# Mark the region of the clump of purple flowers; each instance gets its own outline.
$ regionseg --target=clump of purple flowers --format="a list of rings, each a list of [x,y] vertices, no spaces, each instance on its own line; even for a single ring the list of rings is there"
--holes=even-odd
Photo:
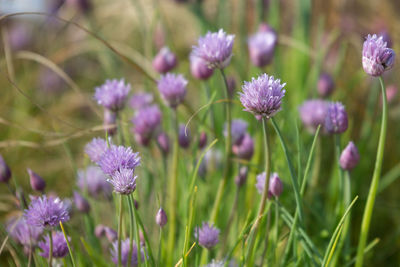
[[[130,266],[137,266],[138,262],[138,258],[137,247],[136,243],[128,238],[124,240],[123,240],[121,244],[121,260],[122,266],[127,266],[128,261],[129,257],[131,242],[132,242],[131,262]],[[112,260],[114,264],[118,264],[118,242],[116,241],[114,242],[113,242],[111,250]],[[144,259],[144,255],[142,251],[141,254],[141,258]]]
[[[106,176],[99,167],[95,166],[89,166],[85,169],[79,170],[77,175],[78,177],[77,184],[81,191],[86,192],[86,191],[93,197],[98,197],[102,195],[106,197],[111,196],[112,188],[110,184],[106,180]]]
[[[220,230],[212,225],[206,222],[203,222],[201,227],[197,227],[195,230],[195,238],[198,239],[199,244],[204,247],[208,249],[210,249],[216,245],[219,241],[219,236]]]
[[[138,152],[134,153],[130,147],[118,146],[113,145],[105,151],[99,160],[98,163],[100,167],[105,174],[112,175],[116,172],[125,169],[135,169],[140,163],[140,158]]]
[[[66,256],[68,252],[68,248],[66,240],[63,233],[58,231],[59,232],[53,232],[52,235],[53,248],[52,257],[57,258],[62,258]],[[39,242],[38,246],[42,251],[41,256],[47,258],[49,257],[50,253],[50,240],[49,236],[45,236],[44,241]],[[70,241],[70,239],[68,236],[68,241]]]
[[[113,185],[114,189],[115,192],[121,194],[126,195],[130,194],[135,191],[136,187],[136,182],[137,176],[134,176],[134,170],[132,169],[122,169],[115,172],[110,176],[112,177],[106,180],[111,183]]]
[[[101,86],[96,88],[95,94],[94,98],[97,100],[98,104],[103,106],[103,107],[116,112],[120,110],[124,107],[127,97],[131,89],[130,84],[125,84],[125,81],[123,79],[119,80],[113,79],[115,80],[108,80]]]
[[[180,74],[178,75],[174,74],[168,73],[162,76],[161,77],[157,84],[159,91],[161,95],[164,100],[170,107],[175,108],[182,103],[186,94],[186,88],[188,81]]]
[[[253,113],[256,117],[258,119],[264,118],[269,119],[281,110],[281,102],[286,92],[283,88],[286,84],[281,84],[279,79],[274,79],[274,77],[264,74],[255,79],[253,77],[251,82],[244,82],[244,85],[242,87],[243,92],[239,93],[240,97],[240,100],[245,109],[243,110]]]
[[[70,220],[69,213],[67,207],[63,201],[58,198],[51,197],[43,196],[33,199],[28,208],[25,212],[25,217],[28,224],[39,227],[45,228],[57,226],[60,222],[64,222]]]
[[[43,232],[43,228],[32,225],[27,223],[26,219],[23,217],[20,218],[16,220],[13,220],[9,223],[7,227],[7,231],[10,235],[15,241],[23,246],[26,250],[31,251],[33,250]]]
[[[237,145],[239,145],[243,139],[246,133],[248,125],[248,123],[243,120],[239,119],[235,119],[232,121],[231,128],[231,132],[232,144]],[[227,126],[225,123],[224,133],[225,137],[228,135],[227,130]]]
[[[327,111],[325,123],[325,128],[329,133],[334,134],[338,134],[342,133],[346,131],[348,127],[348,117],[345,108],[342,103],[338,102],[334,102],[329,104]]]
[[[303,123],[307,129],[311,132],[315,132],[319,125],[324,126],[328,109],[329,103],[329,102],[323,100],[315,99],[313,100],[308,100],[303,103],[299,108],[300,117]]]
[[[193,46],[193,54],[198,57],[202,58],[207,64],[209,68],[216,69],[214,68],[222,69],[229,65],[232,55],[232,50],[235,36],[226,34],[221,28],[218,32],[209,32],[204,36],[199,38],[197,46]]]
[[[381,76],[383,73],[385,71],[392,68],[395,60],[395,53],[392,49],[387,47],[387,43],[384,41],[382,36],[378,37],[379,36],[375,35],[368,35],[363,45],[362,58],[362,64],[365,72],[372,76]]]

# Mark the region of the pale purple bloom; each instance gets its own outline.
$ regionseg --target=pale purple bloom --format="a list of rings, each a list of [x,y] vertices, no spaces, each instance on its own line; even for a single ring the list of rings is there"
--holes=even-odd
[[[30,169],[28,167],[27,171],[29,175],[30,179],[30,183],[33,190],[40,191],[40,192],[44,190],[46,186],[46,183],[43,178],[34,172]]]
[[[35,247],[39,239],[39,238],[43,232],[43,228],[32,225],[27,223],[26,218],[22,217],[16,220],[12,220],[7,226],[7,231],[14,240],[18,243],[24,246],[25,249],[31,250]]]
[[[63,233],[59,231],[52,233],[53,250],[52,255],[53,258],[62,258],[66,256],[68,252],[68,247]],[[50,241],[49,236],[45,236],[43,241],[39,242],[38,246],[42,251],[43,252],[39,255],[48,259],[50,252]],[[70,237],[68,237],[68,241],[71,241]]]
[[[303,123],[307,129],[311,132],[314,133],[320,124],[322,128],[323,127],[324,127],[326,117],[328,109],[329,103],[329,102],[323,100],[315,99],[313,100],[308,100],[303,103],[299,108],[300,117]]]
[[[207,66],[213,69],[217,68],[222,69],[229,65],[232,55],[232,50],[235,36],[226,34],[221,28],[218,32],[208,32],[206,35],[199,38],[197,46],[193,46],[193,54],[198,57],[202,58],[207,64]]]
[[[90,210],[90,205],[88,201],[81,195],[78,192],[74,191],[73,194],[74,203],[77,210],[83,213],[88,213]]]
[[[238,187],[239,187],[243,186],[246,182],[248,173],[248,168],[246,166],[242,166],[239,170],[239,172],[235,179],[235,182]]]
[[[277,33],[271,28],[267,24],[261,25],[259,31],[253,35],[249,37],[248,42],[248,47],[251,61],[255,66],[259,67],[263,67],[271,63],[277,43],[278,39]]]
[[[99,167],[91,165],[85,169],[79,170],[77,175],[78,179],[77,183],[81,191],[85,192],[86,190],[93,197],[98,197],[102,195],[106,197],[111,197],[112,187],[106,180],[107,178],[106,176]]]
[[[333,134],[337,134],[342,133],[346,131],[348,127],[348,117],[345,108],[342,103],[338,102],[334,102],[329,104],[326,116],[325,124],[325,128],[329,133]]]
[[[204,131],[200,133],[199,138],[198,145],[200,149],[203,149],[207,144],[207,136],[206,131],[205,133]]]
[[[140,163],[140,158],[138,152],[134,153],[130,147],[118,146],[114,145],[107,149],[101,157],[98,163],[103,172],[109,175],[113,175],[117,171],[124,169],[130,169],[134,170]]]
[[[140,92],[133,94],[129,101],[129,104],[132,109],[139,109],[149,105],[153,103],[154,100],[154,96],[150,93],[143,92]]]
[[[133,130],[135,134],[141,136],[141,139],[147,141],[142,144],[147,144],[150,139],[153,135],[157,129],[161,122],[162,115],[160,109],[156,104],[151,106],[143,107],[138,111],[132,121],[134,125]]]
[[[46,197],[46,195],[42,196],[32,200],[28,208],[24,213],[27,223],[31,225],[44,228],[45,227],[53,227],[59,225],[59,221],[64,222],[70,219],[67,207],[66,207],[65,203],[58,198],[50,197]]]
[[[122,266],[127,266],[128,261],[129,257],[131,241],[128,237],[127,239],[123,240],[121,244],[121,260]],[[131,264],[132,267],[137,266],[138,262],[138,255],[137,251],[138,251],[135,241],[132,241]],[[114,241],[112,245],[111,253],[114,264],[118,264],[118,241]],[[141,254],[141,258],[144,259],[144,255],[142,250]]]
[[[157,55],[155,57],[152,63],[154,69],[158,72],[163,74],[168,72],[172,70],[177,64],[177,58],[175,54],[171,52],[169,48],[168,47],[165,47],[161,48]]]
[[[233,145],[232,150],[232,151],[238,158],[242,159],[249,160],[252,158],[254,151],[254,142],[250,135],[246,133],[239,144],[237,144]]]
[[[213,75],[214,70],[208,67],[207,63],[201,58],[196,56],[192,53],[190,55],[190,66],[191,74],[196,78],[202,80],[206,80]]]
[[[167,216],[165,212],[162,208],[160,208],[157,213],[155,219],[157,224],[161,227],[165,226],[167,222],[168,221]]]
[[[231,132],[232,144],[237,145],[235,144],[240,144],[243,139],[246,132],[247,131],[248,123],[243,120],[239,119],[233,119],[231,125]],[[228,134],[227,129],[227,124],[225,124],[224,131],[224,135],[226,138]]]
[[[5,183],[7,183],[11,178],[11,171],[7,164],[6,163],[3,157],[0,154],[0,182]]]
[[[105,128],[107,133],[111,136],[115,134],[117,130],[117,124],[116,126],[117,117],[117,113],[108,109],[104,109],[104,111],[103,124]]]
[[[114,189],[115,192],[121,194],[126,195],[130,194],[134,192],[136,188],[136,182],[137,176],[134,175],[134,169],[128,169],[122,168],[121,170],[115,171],[107,181],[113,185]]]
[[[317,87],[318,92],[321,97],[326,97],[332,94],[333,91],[335,86],[333,79],[328,73],[322,73],[319,78],[318,82]]]
[[[124,106],[129,92],[130,92],[131,88],[130,84],[125,84],[124,79],[119,80],[113,79],[115,80],[108,80],[101,86],[96,88],[95,96],[94,96],[98,103],[100,105],[115,112],[121,110]]]
[[[365,72],[372,76],[382,76],[383,72],[393,67],[395,59],[395,53],[392,49],[387,47],[387,43],[383,40],[382,36],[378,37],[379,36],[375,35],[368,35],[363,45],[362,58],[362,64]]]
[[[269,183],[269,191],[273,196],[278,197],[280,196],[283,191],[283,184],[277,173],[273,173],[270,178]]]
[[[199,245],[200,245],[208,249],[210,249],[219,243],[219,236],[220,230],[217,228],[212,224],[206,222],[202,222],[202,227],[196,227],[195,232],[195,238],[198,239]]]
[[[161,77],[157,84],[159,91],[161,95],[164,100],[170,107],[175,108],[182,103],[185,97],[187,91],[186,87],[188,83],[184,76],[180,74],[178,75],[170,73],[165,74],[161,76]]]
[[[357,148],[351,140],[349,143],[343,151],[342,151],[339,162],[342,169],[347,170],[352,170],[358,163],[360,159],[360,156]]]
[[[179,145],[183,148],[187,148],[190,146],[191,138],[191,133],[189,128],[186,128],[184,124],[180,124],[179,127],[178,139]]]
[[[281,102],[286,92],[283,88],[285,84],[281,84],[279,79],[275,80],[273,76],[268,76],[267,74],[263,74],[256,79],[253,77],[251,82],[244,82],[244,85],[242,87],[243,93],[239,93],[240,97],[240,100],[245,109],[243,110],[253,113],[258,120],[264,117],[268,119],[275,115],[279,111],[281,110]]]
[[[101,138],[93,138],[92,141],[87,144],[86,143],[85,150],[84,148],[86,154],[88,155],[92,162],[97,163],[100,159],[104,153],[108,148],[108,145],[106,140]],[[109,142],[108,142],[110,146],[112,145],[111,138],[109,138]]]
[[[164,132],[162,132],[158,134],[157,139],[157,143],[159,147],[163,153],[164,155],[168,154],[170,146],[170,143],[168,135]]]
[[[105,227],[104,229],[105,235],[109,242],[115,242],[113,241],[117,240],[118,236],[117,232],[113,229],[109,227]]]
[[[98,238],[100,238],[104,236],[105,234],[105,229],[106,227],[104,225],[100,224],[96,226],[94,232],[95,236]]]
[[[258,175],[257,174],[256,180],[257,180],[256,184],[256,188],[259,193],[259,194],[263,194],[264,189],[265,185],[266,178],[266,174],[267,173],[263,172]],[[268,198],[272,198],[273,195],[269,187],[270,187],[271,180],[268,185]],[[274,173],[270,175],[270,181],[274,174]]]

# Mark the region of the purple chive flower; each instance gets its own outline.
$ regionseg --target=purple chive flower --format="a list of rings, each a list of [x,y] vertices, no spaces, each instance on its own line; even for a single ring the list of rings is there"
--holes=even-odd
[[[34,172],[30,169],[28,167],[27,171],[29,175],[30,179],[30,182],[32,189],[37,191],[41,192],[45,189],[46,185],[46,183],[43,178]]]
[[[184,124],[180,124],[179,127],[178,139],[179,145],[183,148],[187,148],[190,146],[191,138],[191,133],[189,128],[186,128]]]
[[[375,35],[368,35],[363,45],[362,58],[362,64],[365,72],[372,76],[382,76],[383,72],[393,67],[395,59],[395,53],[392,49],[387,47],[387,43],[383,40],[382,36],[380,37],[374,34]]]
[[[170,146],[170,143],[168,135],[164,132],[161,132],[157,137],[157,143],[159,147],[163,153],[164,155],[168,154]]]
[[[33,200],[32,200],[27,210],[24,212],[27,223],[31,225],[44,228],[57,226],[61,220],[62,223],[70,219],[67,207],[66,207],[65,203],[58,198],[50,197],[46,197],[46,194]]]
[[[97,101],[99,105],[101,105],[106,108],[116,112],[120,110],[124,107],[128,93],[130,92],[131,88],[130,84],[125,84],[124,79],[119,80],[113,79],[115,80],[108,80],[101,86],[95,89],[96,91],[94,97]]]
[[[305,126],[311,133],[315,132],[319,125],[321,125],[321,127],[324,127],[326,117],[328,109],[329,103],[329,102],[323,100],[315,99],[313,100],[308,100],[303,103],[299,108],[300,117],[302,121]]]
[[[195,238],[198,239],[199,244],[204,247],[208,249],[210,249],[216,245],[219,241],[219,236],[220,230],[207,222],[203,222],[201,228],[199,227],[198,226],[195,230]]]
[[[7,226],[7,231],[10,235],[15,241],[23,246],[29,251],[32,251],[36,245],[40,237],[44,230],[40,227],[34,226],[30,224],[28,224],[25,218],[23,217],[20,218],[16,220],[12,220]]]
[[[157,224],[161,227],[165,226],[167,222],[168,221],[167,216],[165,212],[162,208],[160,208],[157,213],[155,219]]]
[[[104,109],[104,111],[103,124],[105,128],[108,135],[112,136],[116,133],[117,129],[116,123],[117,119],[117,114],[114,112],[108,109]]]
[[[190,55],[190,68],[192,76],[193,76],[198,79],[202,80],[206,80],[212,76],[214,71],[213,69],[209,68],[206,62],[201,58],[196,56],[192,53]]]
[[[66,256],[68,252],[68,247],[63,233],[59,231],[52,233],[53,250],[52,257],[57,258],[62,258]],[[39,242],[38,246],[42,251],[43,252],[39,255],[45,258],[48,258],[50,253],[50,241],[49,236],[45,236],[43,241]],[[70,237],[68,237],[68,241],[71,241]]]
[[[169,73],[162,75],[157,84],[159,90],[161,95],[164,100],[170,107],[175,108],[182,103],[186,94],[186,88],[188,81],[180,74],[178,75],[174,74]]]
[[[199,38],[197,46],[193,46],[193,54],[198,57],[202,58],[207,64],[209,68],[216,69],[214,68],[222,69],[229,65],[232,55],[232,50],[235,36],[226,34],[221,28],[218,32],[209,32],[204,36]]]
[[[124,169],[124,168],[117,171],[115,171],[107,181],[113,185],[114,189],[115,192],[121,194],[126,195],[130,194],[134,192],[136,188],[136,182],[137,176],[134,175],[134,170],[132,169]]]
[[[85,150],[84,148],[86,154],[88,155],[92,162],[97,163],[108,148],[108,145],[106,140],[101,138],[93,138],[92,141],[87,144],[86,143]],[[111,138],[109,138],[109,145],[112,146]]]
[[[107,177],[106,176],[99,167],[95,166],[89,166],[85,169],[79,170],[77,176],[78,177],[77,184],[82,192],[88,192],[90,196],[95,197],[103,196],[107,198],[111,196],[112,186],[106,181]]]
[[[248,123],[243,120],[239,119],[236,119],[232,120],[231,128],[231,132],[232,144],[236,145],[241,143],[247,130],[248,124]],[[226,138],[228,134],[227,131],[227,124],[225,124],[224,131],[224,135]]]
[[[234,146],[233,144],[232,151],[238,158],[242,159],[249,160],[252,158],[254,151],[254,144],[253,140],[250,135],[246,133],[243,138],[239,145],[235,144]]]
[[[343,151],[342,151],[339,162],[342,169],[347,170],[352,170],[358,163],[360,159],[360,156],[357,148],[351,140],[349,143]]]
[[[118,235],[116,231],[113,229],[109,227],[105,227],[104,229],[106,238],[107,238],[109,242],[115,242],[113,241],[117,240]]]
[[[112,175],[117,171],[124,169],[130,169],[134,170],[140,164],[140,160],[139,153],[134,153],[130,147],[118,146],[114,145],[107,149],[101,157],[98,163],[100,167],[105,174]]]
[[[328,73],[322,73],[319,78],[318,82],[317,87],[318,92],[321,97],[326,97],[332,94],[333,91],[335,86],[333,79]]]
[[[277,43],[278,39],[277,33],[272,28],[265,24],[261,24],[258,32],[248,38],[248,47],[251,61],[255,66],[259,67],[263,67],[271,63]]]
[[[236,185],[239,187],[243,186],[246,182],[248,173],[248,168],[246,166],[242,166],[239,171],[239,174],[236,176],[235,181]]]
[[[172,70],[177,64],[177,58],[175,54],[171,52],[169,48],[168,47],[165,47],[161,48],[157,55],[155,57],[152,63],[154,69],[158,72],[162,74],[166,73]]]
[[[325,123],[325,128],[329,133],[334,134],[338,134],[342,133],[346,131],[348,127],[348,118],[347,113],[344,106],[339,102],[332,102],[334,103],[330,103],[328,107],[327,112]]]
[[[206,131],[205,133],[204,131],[200,133],[199,138],[198,145],[200,149],[203,149],[207,144],[207,136]]]
[[[83,213],[88,213],[90,210],[90,205],[88,201],[81,195],[78,192],[74,191],[73,193],[73,197],[74,203],[78,211],[82,212]]]
[[[100,224],[96,226],[94,232],[95,236],[100,239],[102,237],[105,235],[105,229],[106,227],[104,225]]]
[[[256,79],[253,77],[251,82],[245,82],[242,87],[243,93],[239,93],[240,97],[240,100],[245,109],[243,110],[253,113],[258,120],[264,117],[268,119],[275,115],[279,111],[281,110],[281,101],[284,96],[286,91],[282,88],[286,85],[285,84],[281,84],[279,79],[275,80],[273,76],[268,76],[267,74],[263,74]]]
[[[150,106],[144,107],[140,109],[132,120],[133,125],[134,124],[133,131],[138,137],[139,135],[141,140],[143,145],[147,145],[154,133],[157,129],[161,122],[162,115],[160,110],[157,105]]]
[[[149,105],[153,103],[154,99],[154,96],[150,93],[143,92],[140,92],[133,94],[129,101],[129,104],[132,109],[139,109]]]
[[[8,182],[11,178],[11,171],[7,164],[6,163],[3,157],[0,154],[0,182],[4,183],[8,183]]]
[[[270,178],[269,185],[269,191],[273,196],[278,197],[280,196],[283,191],[283,184],[277,173],[273,173]]]
[[[131,241],[132,243],[131,266],[137,266],[138,262],[138,258],[137,247],[136,243],[128,238],[124,240],[123,240],[121,244],[121,260],[122,266],[127,266],[130,250]],[[114,264],[118,264],[118,242],[116,241],[114,242],[113,242],[111,250],[112,260]],[[142,250],[141,254],[141,258],[144,259],[144,255]]]

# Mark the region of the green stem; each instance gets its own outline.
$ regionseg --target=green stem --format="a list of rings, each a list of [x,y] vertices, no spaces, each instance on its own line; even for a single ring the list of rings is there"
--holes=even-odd
[[[226,89],[225,91],[226,97],[228,101],[226,105],[226,111],[227,131],[227,135],[225,145],[225,166],[222,180],[220,182],[217,193],[213,208],[211,215],[210,221],[215,223],[217,219],[221,201],[225,187],[231,171],[231,164],[230,160],[231,152],[231,110],[230,95],[228,86],[225,74],[222,68],[220,71],[224,81]]]
[[[59,223],[66,241],[69,253],[71,258],[72,266],[74,267],[76,266],[75,263],[71,248],[70,243],[68,239],[68,237],[63,226],[62,222],[60,221]]]
[[[378,77],[381,85],[382,97],[383,108],[382,106],[382,117],[380,134],[375,165],[375,167],[366,205],[364,212],[361,226],[360,237],[358,246],[357,253],[356,267],[361,267],[363,264],[364,253],[364,249],[366,245],[370,223],[372,215],[375,199],[379,183],[381,172],[383,158],[387,127],[387,123],[388,113],[386,91],[385,86],[382,78]]]
[[[141,265],[141,257],[140,238],[139,229],[137,216],[134,203],[133,195],[131,194],[128,196],[129,200],[129,208],[131,215],[131,227],[133,227],[134,231],[134,236],[137,247],[138,263],[137,267]],[[132,235],[130,240],[131,242],[132,245]],[[145,259],[146,261],[146,256]]]
[[[340,136],[339,134],[335,134],[334,139],[335,147],[335,151],[337,162],[338,171],[339,175],[339,196],[343,196],[337,201],[339,204],[339,213],[337,214],[342,214],[345,208],[344,203],[344,176],[343,171],[340,166],[340,159],[341,149],[340,140]]]
[[[250,233],[250,242],[248,246],[248,250],[247,257],[248,266],[253,266],[254,261],[253,256],[256,237],[258,233],[258,229],[260,222],[261,216],[263,215],[268,195],[268,191],[270,174],[270,159],[269,144],[267,126],[267,118],[262,118],[263,128],[264,140],[265,162],[265,173],[266,177],[263,191],[261,201],[255,223],[254,222],[253,229],[253,234]]]
[[[51,267],[52,267],[53,250],[53,244],[52,231],[49,231],[49,251],[48,266]]]
[[[175,136],[174,139],[172,160],[171,175],[170,185],[169,192],[170,195],[169,200],[169,209],[170,217],[169,224],[168,247],[169,251],[167,255],[168,259],[167,260],[167,266],[172,266],[173,252],[175,251],[176,225],[177,203],[177,190],[178,168],[178,154],[179,150],[178,135],[179,135],[178,122],[176,110],[172,110],[173,114],[173,120]]]
[[[119,214],[118,231],[118,239],[117,243],[118,253],[118,267],[122,266],[121,255],[121,248],[122,230],[122,219],[123,215],[122,200],[122,195],[119,195]]]
[[[216,136],[216,130],[215,117],[214,108],[212,104],[210,107],[210,116],[213,132],[214,136]],[[206,80],[204,83],[204,85],[206,90],[207,102],[208,103],[210,102],[211,98],[211,92],[209,84]]]

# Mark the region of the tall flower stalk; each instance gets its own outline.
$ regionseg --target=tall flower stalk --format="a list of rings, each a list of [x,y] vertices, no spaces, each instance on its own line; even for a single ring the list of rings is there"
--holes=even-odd
[[[52,231],[50,230],[48,234],[49,234],[49,251],[48,266],[51,267],[52,267],[53,250],[53,244]]]

